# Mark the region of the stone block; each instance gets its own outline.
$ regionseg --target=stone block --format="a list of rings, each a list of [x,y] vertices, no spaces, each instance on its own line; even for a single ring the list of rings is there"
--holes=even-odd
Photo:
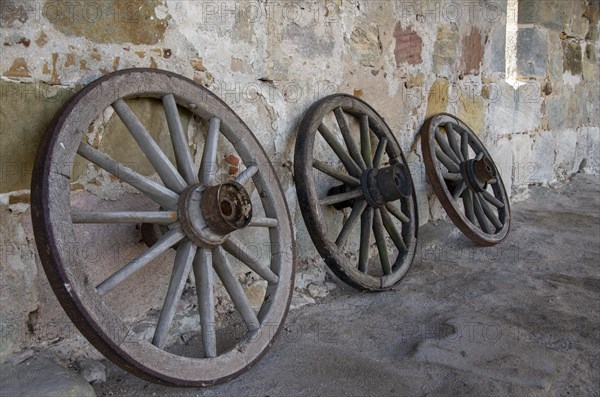
[[[518,133],[535,130],[541,126],[542,120],[542,99],[541,84],[536,81],[531,81],[517,87],[514,118],[514,132]]]
[[[555,163],[554,167],[558,176],[563,176],[572,172],[575,166],[575,160],[577,148],[577,141],[578,135],[576,129],[567,129],[555,132],[556,137]]]
[[[449,80],[442,78],[438,78],[432,85],[428,93],[427,105],[426,118],[434,114],[446,111],[448,106],[449,99],[448,95],[449,85]]]
[[[485,129],[484,120],[484,99],[479,95],[471,95],[471,93],[461,91],[457,108],[458,116],[463,121],[472,129],[475,134],[479,135]]]
[[[528,178],[528,183],[531,184],[548,183],[555,180],[554,166],[555,156],[555,142],[552,132],[548,131],[544,131],[533,136],[532,155],[532,161],[534,166],[531,173]]]
[[[586,34],[585,39],[592,42],[597,41],[600,36],[600,32],[599,28],[598,23],[600,19],[600,4],[596,1],[589,1],[586,2],[582,16],[589,21],[588,30]]]
[[[39,83],[34,84],[0,81],[0,194],[18,190],[29,189],[35,154],[42,135],[55,114],[72,93],[67,89]]]
[[[462,38],[462,55],[461,60],[462,62],[463,74],[468,74],[473,73],[478,76],[480,70],[480,66],[483,59],[484,51],[482,44],[482,38],[479,29],[472,27],[470,33]]]
[[[587,127],[588,142],[587,149],[587,167],[586,172],[591,173],[600,173],[600,127]]]
[[[595,48],[594,44],[588,42],[585,45],[585,55],[582,59],[582,65],[583,79],[587,81],[597,81],[600,72],[596,61]]]
[[[598,106],[598,100],[594,101],[593,98],[598,96],[598,88],[594,89],[590,85],[578,84],[572,93],[567,97],[566,104],[568,111],[568,122],[567,127],[571,128],[575,128],[586,125],[594,125],[593,117],[597,116],[593,109]]]
[[[547,56],[547,35],[546,31],[539,28],[520,28],[517,32],[517,44],[516,48],[517,64],[517,71],[518,77],[530,77],[543,78],[546,76]]]
[[[434,46],[433,63],[433,72],[440,76],[450,77],[455,74],[457,55],[457,44],[459,40],[458,33],[458,28],[456,24],[440,25],[438,29],[436,41]]]
[[[94,360],[85,357],[81,357],[76,363],[80,374],[85,380],[91,384],[98,383],[102,383],[106,381],[106,368],[104,364],[98,361]]]
[[[567,112],[566,99],[562,96],[548,96],[545,101],[546,107],[546,111],[548,123],[548,128],[551,130],[555,130],[562,129],[566,125],[567,117]]]
[[[564,72],[563,65],[563,51],[561,43],[560,36],[558,32],[549,32],[548,55],[548,63],[547,67],[548,75],[551,81],[555,82],[562,81],[562,77]]]
[[[0,321],[2,332],[0,340],[0,361],[6,359],[8,354],[22,349],[34,337],[35,325],[38,315],[38,310],[40,306],[39,298],[38,280],[41,275],[36,262],[35,244],[31,235],[30,215],[28,211],[17,211],[14,206],[0,205],[0,285]],[[20,207],[27,204],[16,204]]]
[[[515,98],[515,91],[511,85],[501,80],[498,81],[484,86],[482,95],[488,100],[489,104],[488,111],[485,116],[488,133],[492,136],[505,135],[515,132],[514,124]]]
[[[582,72],[582,49],[580,44],[577,41],[565,40],[562,42],[563,56],[563,69],[565,72],[568,71],[573,75],[580,75]]]
[[[491,139],[485,142],[486,147],[496,165],[497,168],[504,183],[506,190],[509,195],[511,194],[513,182],[512,181],[512,169],[513,161],[512,142],[506,137],[502,137],[495,139]]]
[[[532,140],[530,134],[516,134],[511,136],[511,140],[513,156],[513,163],[511,167],[511,172],[513,183],[513,189],[517,189],[520,187],[527,186],[530,182],[530,176],[536,171],[536,166],[532,159]]]
[[[582,171],[587,165],[588,151],[589,129],[588,127],[584,127],[576,129],[577,135],[577,141],[575,155],[573,172]]]
[[[378,63],[382,53],[382,47],[379,35],[379,29],[377,25],[367,25],[365,26],[357,26],[352,32],[348,41],[349,41],[350,48],[355,57],[361,65],[373,67]]]
[[[542,121],[541,106],[541,96],[539,84],[536,82],[532,82],[520,85],[516,89],[509,84],[503,81],[498,81],[486,87],[487,92],[485,96],[489,99],[489,110],[486,114],[486,128],[489,133],[493,135],[504,135],[514,133],[524,132],[533,130],[540,127]]]
[[[51,396],[74,397],[95,397],[96,395],[93,389],[90,385],[83,377],[72,371],[61,366],[52,360],[44,357],[36,357],[15,366],[8,364],[2,364],[1,370],[2,374],[0,378],[0,389],[5,396]]]
[[[421,55],[421,53],[423,46],[423,42],[420,36],[410,27],[403,29],[400,22],[398,22],[395,28],[394,37],[396,41],[395,46],[394,53],[397,67],[400,67],[401,64],[405,62],[411,65],[419,64],[423,62]]]
[[[422,154],[419,144],[418,153],[412,152],[406,154],[407,163],[409,164],[411,174],[415,188],[418,206],[418,212],[419,224],[423,225],[430,221],[430,212],[428,196],[433,192],[426,175],[425,165],[422,159]]]
[[[485,52],[483,62],[484,66],[482,70],[484,74],[489,73],[495,73],[504,74],[506,70],[506,33],[504,25],[498,25],[494,24],[488,36],[488,40],[485,46]]]
[[[102,3],[83,3],[75,4],[69,0],[58,0],[45,3],[42,9],[43,16],[51,23],[53,27],[67,36],[81,36],[93,42],[100,43],[158,44],[164,37],[169,17],[159,18],[155,15],[155,9],[163,3],[158,0],[135,0],[125,4],[113,0]],[[120,17],[109,18],[104,14],[110,12]]]
[[[293,23],[285,26],[284,38],[294,45],[301,55],[312,59],[321,55],[332,56],[334,50],[335,44],[331,37],[321,35],[317,30],[305,28]]]
[[[574,0],[546,0],[542,2],[535,0],[518,0],[518,15],[517,24],[533,24],[540,25],[553,30],[562,30],[568,25],[573,14],[576,8],[580,8],[579,2]]]

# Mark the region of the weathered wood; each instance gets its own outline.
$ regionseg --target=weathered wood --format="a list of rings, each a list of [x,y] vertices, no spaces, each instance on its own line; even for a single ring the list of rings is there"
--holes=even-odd
[[[227,105],[208,90],[189,80],[172,73],[153,69],[129,69],[110,74],[83,88],[61,112],[48,130],[38,152],[32,183],[32,213],[36,243],[45,272],[61,304],[85,337],[106,356],[116,363],[143,378],[168,385],[200,387],[225,381],[251,367],[272,343],[282,326],[290,302],[294,269],[294,246],[292,224],[283,191],[267,155],[246,125]],[[260,321],[260,328],[225,346],[226,352],[213,359],[198,359],[165,352],[148,343],[131,342],[131,324],[124,322],[106,300],[100,298],[91,284],[82,259],[65,247],[77,246],[77,241],[70,219],[70,177],[77,149],[81,142],[83,133],[105,109],[120,98],[146,97],[160,99],[169,92],[173,94],[178,106],[189,111],[196,117],[206,120],[216,116],[221,120],[221,134],[232,145],[243,164],[256,164],[259,171],[253,178],[254,188],[259,192],[266,218],[277,219],[278,226],[269,230],[268,244],[271,248],[270,254],[264,259],[278,276],[278,282],[267,286],[265,297],[257,317]],[[124,300],[118,304],[129,304]]]

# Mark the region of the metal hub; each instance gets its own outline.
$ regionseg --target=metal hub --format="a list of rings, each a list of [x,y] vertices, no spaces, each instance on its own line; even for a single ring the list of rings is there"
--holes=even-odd
[[[492,162],[488,157],[484,156],[483,157],[469,160],[461,163],[460,168],[463,179],[471,190],[477,192],[482,192],[486,190],[487,184],[496,179],[496,173]]]
[[[182,193],[179,204],[179,216],[182,227],[190,240],[201,247],[211,247],[222,244],[226,240],[229,233],[246,227],[252,219],[252,205],[249,194],[242,185],[234,181],[230,181],[219,185],[208,187],[200,184],[191,186]]]
[[[403,197],[409,197],[412,193],[410,174],[407,168],[402,164],[397,163],[388,167],[377,169],[374,168],[368,169],[362,174],[361,183],[365,199],[371,207],[377,208],[382,206],[389,202],[395,201]]]

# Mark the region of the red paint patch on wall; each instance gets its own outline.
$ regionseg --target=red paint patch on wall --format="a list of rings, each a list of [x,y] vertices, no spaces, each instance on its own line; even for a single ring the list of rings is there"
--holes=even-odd
[[[480,65],[483,59],[484,51],[481,40],[481,32],[476,28],[472,26],[470,33],[462,39],[462,62],[464,69],[464,74],[474,73],[479,75]]]
[[[399,21],[395,27],[394,36],[396,40],[396,45],[394,53],[396,59],[396,63],[398,67],[404,62],[413,65],[422,63],[421,52],[422,52],[423,44],[421,37],[410,27],[403,29]]]

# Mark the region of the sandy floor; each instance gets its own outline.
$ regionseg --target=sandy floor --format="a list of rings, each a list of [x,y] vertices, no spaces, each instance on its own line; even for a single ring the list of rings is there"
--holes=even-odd
[[[342,287],[324,301],[291,312],[285,330],[265,357],[250,371],[229,383],[208,389],[174,389],[157,386],[138,379],[108,363],[108,382],[94,387],[99,396],[118,395],[243,396],[334,396],[403,395],[412,396],[439,395],[600,396],[600,189],[600,177],[577,176],[572,183],[556,188],[533,188],[530,200],[513,205],[513,225],[507,241],[495,248],[479,248],[463,237],[452,224],[430,224],[420,229],[420,252],[408,275],[393,291],[368,295]]]

